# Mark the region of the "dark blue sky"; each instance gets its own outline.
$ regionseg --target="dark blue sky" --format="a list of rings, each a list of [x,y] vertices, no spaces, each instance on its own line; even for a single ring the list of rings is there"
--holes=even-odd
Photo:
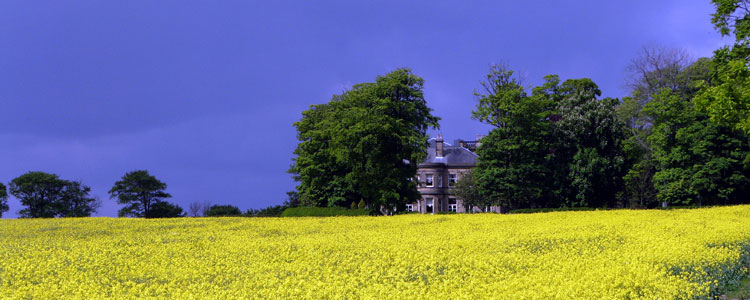
[[[244,209],[280,204],[295,184],[287,172],[296,142],[293,124],[310,104],[327,102],[331,95],[399,67],[409,67],[426,81],[425,96],[435,115],[442,117],[440,130],[448,141],[488,132],[488,128],[469,118],[475,102],[472,92],[487,72],[489,63],[504,62],[522,72],[528,84],[538,84],[545,74],[559,74],[562,79],[590,77],[600,86],[604,96],[622,97],[626,66],[643,45],[652,44],[683,48],[694,57],[708,56],[724,42],[709,23],[712,7],[708,0],[640,1],[382,1],[55,1],[42,3],[30,1],[0,1],[0,181],[6,183],[31,169],[59,174],[62,178],[83,181],[103,203],[99,216],[115,216],[119,207],[106,192],[125,172],[144,168],[166,183],[173,202],[186,208],[190,202],[207,200],[215,204],[232,204]],[[11,196],[10,210],[4,217],[15,217],[21,205]]]

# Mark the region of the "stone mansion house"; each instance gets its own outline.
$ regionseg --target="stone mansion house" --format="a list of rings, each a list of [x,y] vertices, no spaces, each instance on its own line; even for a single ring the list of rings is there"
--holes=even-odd
[[[427,158],[418,165],[417,177],[418,181],[418,190],[422,197],[415,203],[407,204],[407,211],[417,211],[423,213],[432,213],[445,211],[456,212],[465,212],[462,200],[453,194],[452,190],[459,179],[476,166],[477,158],[476,149],[480,145],[479,141],[470,141],[456,140],[453,144],[445,143],[440,133],[438,137],[429,139],[429,146],[427,150]]]

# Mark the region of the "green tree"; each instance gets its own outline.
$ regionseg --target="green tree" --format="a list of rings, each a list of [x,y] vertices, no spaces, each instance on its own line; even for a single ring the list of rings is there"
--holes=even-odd
[[[658,94],[663,90],[667,90],[686,99],[694,96],[698,89],[695,83],[700,80],[707,80],[710,67],[710,61],[706,59],[692,61],[685,51],[657,46],[649,46],[643,48],[636,58],[632,60],[628,68],[630,74],[628,85],[632,96],[624,98],[622,103],[617,108],[618,115],[628,127],[626,140],[622,142],[625,155],[625,167],[628,171],[623,179],[625,185],[624,200],[627,206],[638,208],[647,207],[655,207],[658,203],[656,196],[657,192],[653,185],[653,176],[657,170],[657,164],[654,160],[648,137],[652,132],[653,119],[643,111],[643,107],[652,101],[654,95]]]
[[[100,206],[100,201],[93,197],[89,196],[91,188],[82,184],[80,181],[68,181],[64,190],[58,206],[58,216],[65,217],[87,217],[96,212],[96,211]]]
[[[310,110],[303,112],[303,119],[293,125],[297,128],[299,143],[295,151],[296,157],[290,171],[300,183],[298,189],[301,203],[305,205],[326,206],[344,206],[361,198],[373,210],[381,208],[403,210],[406,203],[414,202],[419,196],[415,182],[411,180],[416,174],[417,162],[422,161],[426,155],[427,139],[426,132],[429,127],[437,128],[439,118],[432,116],[422,93],[424,80],[414,74],[408,69],[399,69],[388,74],[377,77],[375,82],[359,84],[341,95],[335,95],[329,103],[311,106]]]
[[[245,216],[252,217],[280,217],[284,211],[288,207],[284,205],[274,205],[276,206],[271,206],[261,209],[256,210],[250,209],[246,211]]]
[[[745,203],[750,195],[750,165],[745,160],[750,152],[750,147],[747,143],[748,136],[744,133],[726,125],[712,123],[707,115],[693,109],[691,99],[686,99],[668,90],[663,90],[654,100],[645,106],[644,111],[654,118],[654,129],[649,139],[658,171],[654,174],[653,181],[658,192],[657,197],[660,201],[673,205],[711,205]]]
[[[170,203],[166,201],[157,201],[151,205],[150,209],[145,216],[147,218],[167,218],[184,217],[185,215],[182,208],[175,204]]]
[[[242,213],[238,207],[230,205],[214,205],[209,208],[209,209],[206,215],[207,216],[211,217],[218,216],[240,216],[243,214]]]
[[[119,210],[118,216],[147,217],[151,215],[150,213],[152,206],[161,202],[166,198],[171,198],[171,195],[165,192],[167,185],[149,174],[147,170],[138,170],[127,173],[118,181],[114,185],[109,192],[111,198],[117,198],[119,204],[127,205]]]
[[[462,174],[462,177],[456,183],[453,192],[457,197],[461,198],[464,209],[467,212],[472,212],[474,207],[484,208],[492,205],[492,202],[488,198],[484,197],[480,194],[480,191],[475,179],[473,172],[467,172]]]
[[[29,172],[12,180],[10,184],[10,193],[20,200],[21,204],[27,207],[20,211],[21,217],[34,218],[73,217],[80,217],[89,216],[94,212],[98,206],[96,200],[89,196],[90,188],[78,182],[64,180],[59,178],[58,175],[41,172]]]
[[[1,218],[3,213],[9,210],[9,205],[8,207],[7,201],[8,195],[6,186],[2,183],[0,183],[0,216]]]
[[[716,50],[712,61],[713,65],[711,76],[712,82],[701,84],[702,90],[694,99],[696,109],[707,114],[712,121],[735,127],[750,134],[750,0],[713,0],[716,11],[712,16],[712,22],[717,30],[724,36],[734,35],[735,39],[734,45]]]
[[[543,90],[538,88],[539,95],[528,96],[519,81],[513,77],[513,72],[502,65],[492,65],[485,81],[481,82],[484,94],[474,91],[479,103],[472,113],[472,118],[496,127],[482,140],[482,144],[477,151],[479,156],[477,166],[473,172],[481,194],[494,204],[510,209],[530,205],[542,197],[544,189],[544,178],[548,173],[545,164],[548,152],[547,141],[549,124],[548,120],[551,104],[546,97],[541,96]],[[556,85],[555,78],[548,78],[547,85]]]
[[[599,100],[595,97],[602,95],[600,89],[592,80],[584,78],[567,80],[555,89],[556,109],[558,116],[557,121],[553,122],[552,129],[555,142],[554,146],[555,152],[553,156],[556,165],[561,166],[556,178],[568,179],[562,182],[563,186],[572,188],[572,193],[561,192],[565,199],[562,204],[569,207],[616,207],[618,191],[622,190],[622,177],[625,172],[623,165],[624,161],[622,142],[625,137],[625,125],[617,115],[615,107],[620,103],[617,99],[607,98]]]

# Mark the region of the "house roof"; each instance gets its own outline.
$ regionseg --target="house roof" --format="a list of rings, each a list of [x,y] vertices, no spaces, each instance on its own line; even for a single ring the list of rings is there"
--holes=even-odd
[[[477,155],[468,149],[458,145],[453,145],[449,143],[443,142],[443,157],[436,157],[436,138],[432,138],[428,140],[430,145],[427,149],[427,157],[419,166],[428,165],[433,165],[435,164],[449,166],[476,166]]]

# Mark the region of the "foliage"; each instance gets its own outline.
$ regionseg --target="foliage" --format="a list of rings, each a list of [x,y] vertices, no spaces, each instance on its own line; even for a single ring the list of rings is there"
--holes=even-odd
[[[596,99],[601,93],[595,83],[589,79],[571,79],[561,83],[556,75],[545,76],[545,84],[532,89],[532,94],[528,95],[518,81],[512,77],[513,72],[502,66],[496,65],[491,67],[487,80],[482,83],[486,94],[476,93],[479,102],[471,117],[495,126],[488,136],[482,139],[482,146],[478,149],[479,161],[474,172],[482,196],[489,198],[492,203],[507,208],[577,206],[612,207],[618,205],[616,197],[622,188],[624,154],[622,150],[622,142],[625,137],[625,125],[617,115],[615,108],[619,102],[615,99]]]
[[[214,205],[210,207],[205,216],[209,217],[222,216],[238,216],[242,215],[242,214],[241,210],[237,207],[232,205]]]
[[[485,94],[474,91],[479,103],[472,113],[472,118],[497,127],[482,139],[482,144],[477,151],[479,158],[477,166],[473,172],[481,194],[489,201],[502,207],[514,208],[528,203],[541,197],[543,190],[545,172],[545,159],[548,149],[545,141],[549,124],[545,121],[550,113],[548,101],[542,97],[528,97],[519,81],[512,76],[514,72],[501,65],[492,65],[485,81],[481,83]]]
[[[289,208],[285,209],[281,215],[283,217],[304,217],[309,216],[320,217],[343,216],[365,216],[370,214],[370,210],[366,209],[349,209],[338,207],[297,207],[295,208]]]
[[[166,201],[157,201],[152,204],[150,210],[146,213],[145,218],[169,218],[184,217],[185,215],[182,208],[175,204],[170,203]]]
[[[690,210],[639,210],[586,211],[512,215],[482,214],[429,215],[413,214],[391,217],[281,218],[185,218],[151,220],[102,218],[27,220],[0,220],[0,296],[10,299],[91,299],[93,294],[115,299],[532,299],[713,299],[748,275],[746,267],[750,261],[750,205]]]
[[[287,198],[283,204],[283,206],[288,207],[298,207],[300,204],[299,194],[296,190],[294,191],[290,191],[286,192]]]
[[[89,197],[90,187],[84,185],[79,182],[60,179],[58,175],[41,172],[29,172],[12,180],[9,187],[11,194],[20,200],[21,204],[25,206],[19,213],[24,218],[81,217],[90,216],[98,207],[98,203],[95,198]]]
[[[281,205],[274,206],[270,206],[262,209],[257,210],[251,209],[247,210],[244,216],[251,217],[280,217],[285,210],[289,206]]]
[[[730,47],[724,47],[714,51],[713,64],[713,71],[711,75],[712,83],[703,83],[701,91],[694,100],[697,109],[708,114],[712,121],[742,130],[750,135],[750,0],[711,0],[717,10],[712,16],[712,22],[717,30],[724,36],[733,34],[735,38],[735,44]]]
[[[750,193],[750,168],[743,162],[750,152],[747,135],[730,127],[710,122],[707,115],[694,110],[690,101],[665,89],[644,107],[644,111],[653,117],[655,122],[653,133],[648,139],[652,146],[654,158],[658,164],[658,170],[654,175],[653,181],[658,193],[658,199],[671,205],[708,205],[746,203]]]
[[[144,217],[149,216],[153,205],[160,203],[166,198],[171,198],[171,195],[165,192],[167,185],[149,174],[147,170],[139,170],[126,173],[120,180],[116,182],[109,192],[111,198],[117,198],[119,204],[127,205],[119,210],[118,216]]]
[[[457,181],[453,190],[452,189],[453,194],[462,199],[464,210],[471,213],[473,211],[472,207],[477,207],[484,208],[492,205],[490,199],[481,195],[479,187],[476,182],[473,172],[467,172],[462,174],[461,178]]]
[[[515,209],[508,212],[511,214],[516,214],[537,213],[555,212],[570,211],[592,211],[596,208],[584,207],[563,207],[561,208],[533,208],[519,209]]]
[[[611,98],[595,99],[602,93],[592,80],[586,78],[568,80],[553,89],[557,92],[551,96],[557,99],[556,111],[559,116],[552,126],[552,131],[555,141],[553,145],[555,151],[552,157],[552,164],[556,166],[557,178],[564,178],[560,192],[562,205],[569,207],[614,207],[618,205],[616,197],[622,189],[622,176],[626,173],[623,167],[624,157],[622,142],[625,137],[625,125],[618,117],[615,109],[619,101]],[[571,193],[564,191],[565,187],[573,188]]]
[[[9,205],[8,207],[7,201],[8,195],[6,186],[2,183],[0,183],[0,216],[1,218],[3,213],[9,210]]]
[[[625,186],[623,193],[623,205],[635,208],[656,207],[658,203],[656,196],[657,192],[652,183],[653,176],[657,169],[648,140],[654,122],[651,117],[643,111],[644,106],[652,101],[653,97],[665,89],[684,97],[688,97],[696,92],[695,81],[705,77],[709,69],[705,59],[693,62],[685,50],[652,45],[642,48],[637,57],[632,60],[627,69],[630,76],[628,83],[631,95],[624,98],[622,102],[617,108],[617,113],[621,120],[626,123],[627,132],[626,138],[623,142],[623,150],[625,158],[624,167],[627,171],[623,179]]]
[[[294,165],[289,170],[300,184],[297,188],[301,205],[311,206],[348,206],[353,202],[363,199],[369,208],[403,209],[406,203],[414,202],[419,196],[415,182],[410,180],[416,173],[416,163],[424,160],[427,143],[426,129],[438,126],[438,118],[431,115],[422,92],[424,81],[407,69],[399,69],[386,75],[377,77],[375,82],[359,84],[340,95],[334,95],[330,103],[315,105],[303,113],[302,119],[294,124],[297,129],[299,143],[295,151]]]

